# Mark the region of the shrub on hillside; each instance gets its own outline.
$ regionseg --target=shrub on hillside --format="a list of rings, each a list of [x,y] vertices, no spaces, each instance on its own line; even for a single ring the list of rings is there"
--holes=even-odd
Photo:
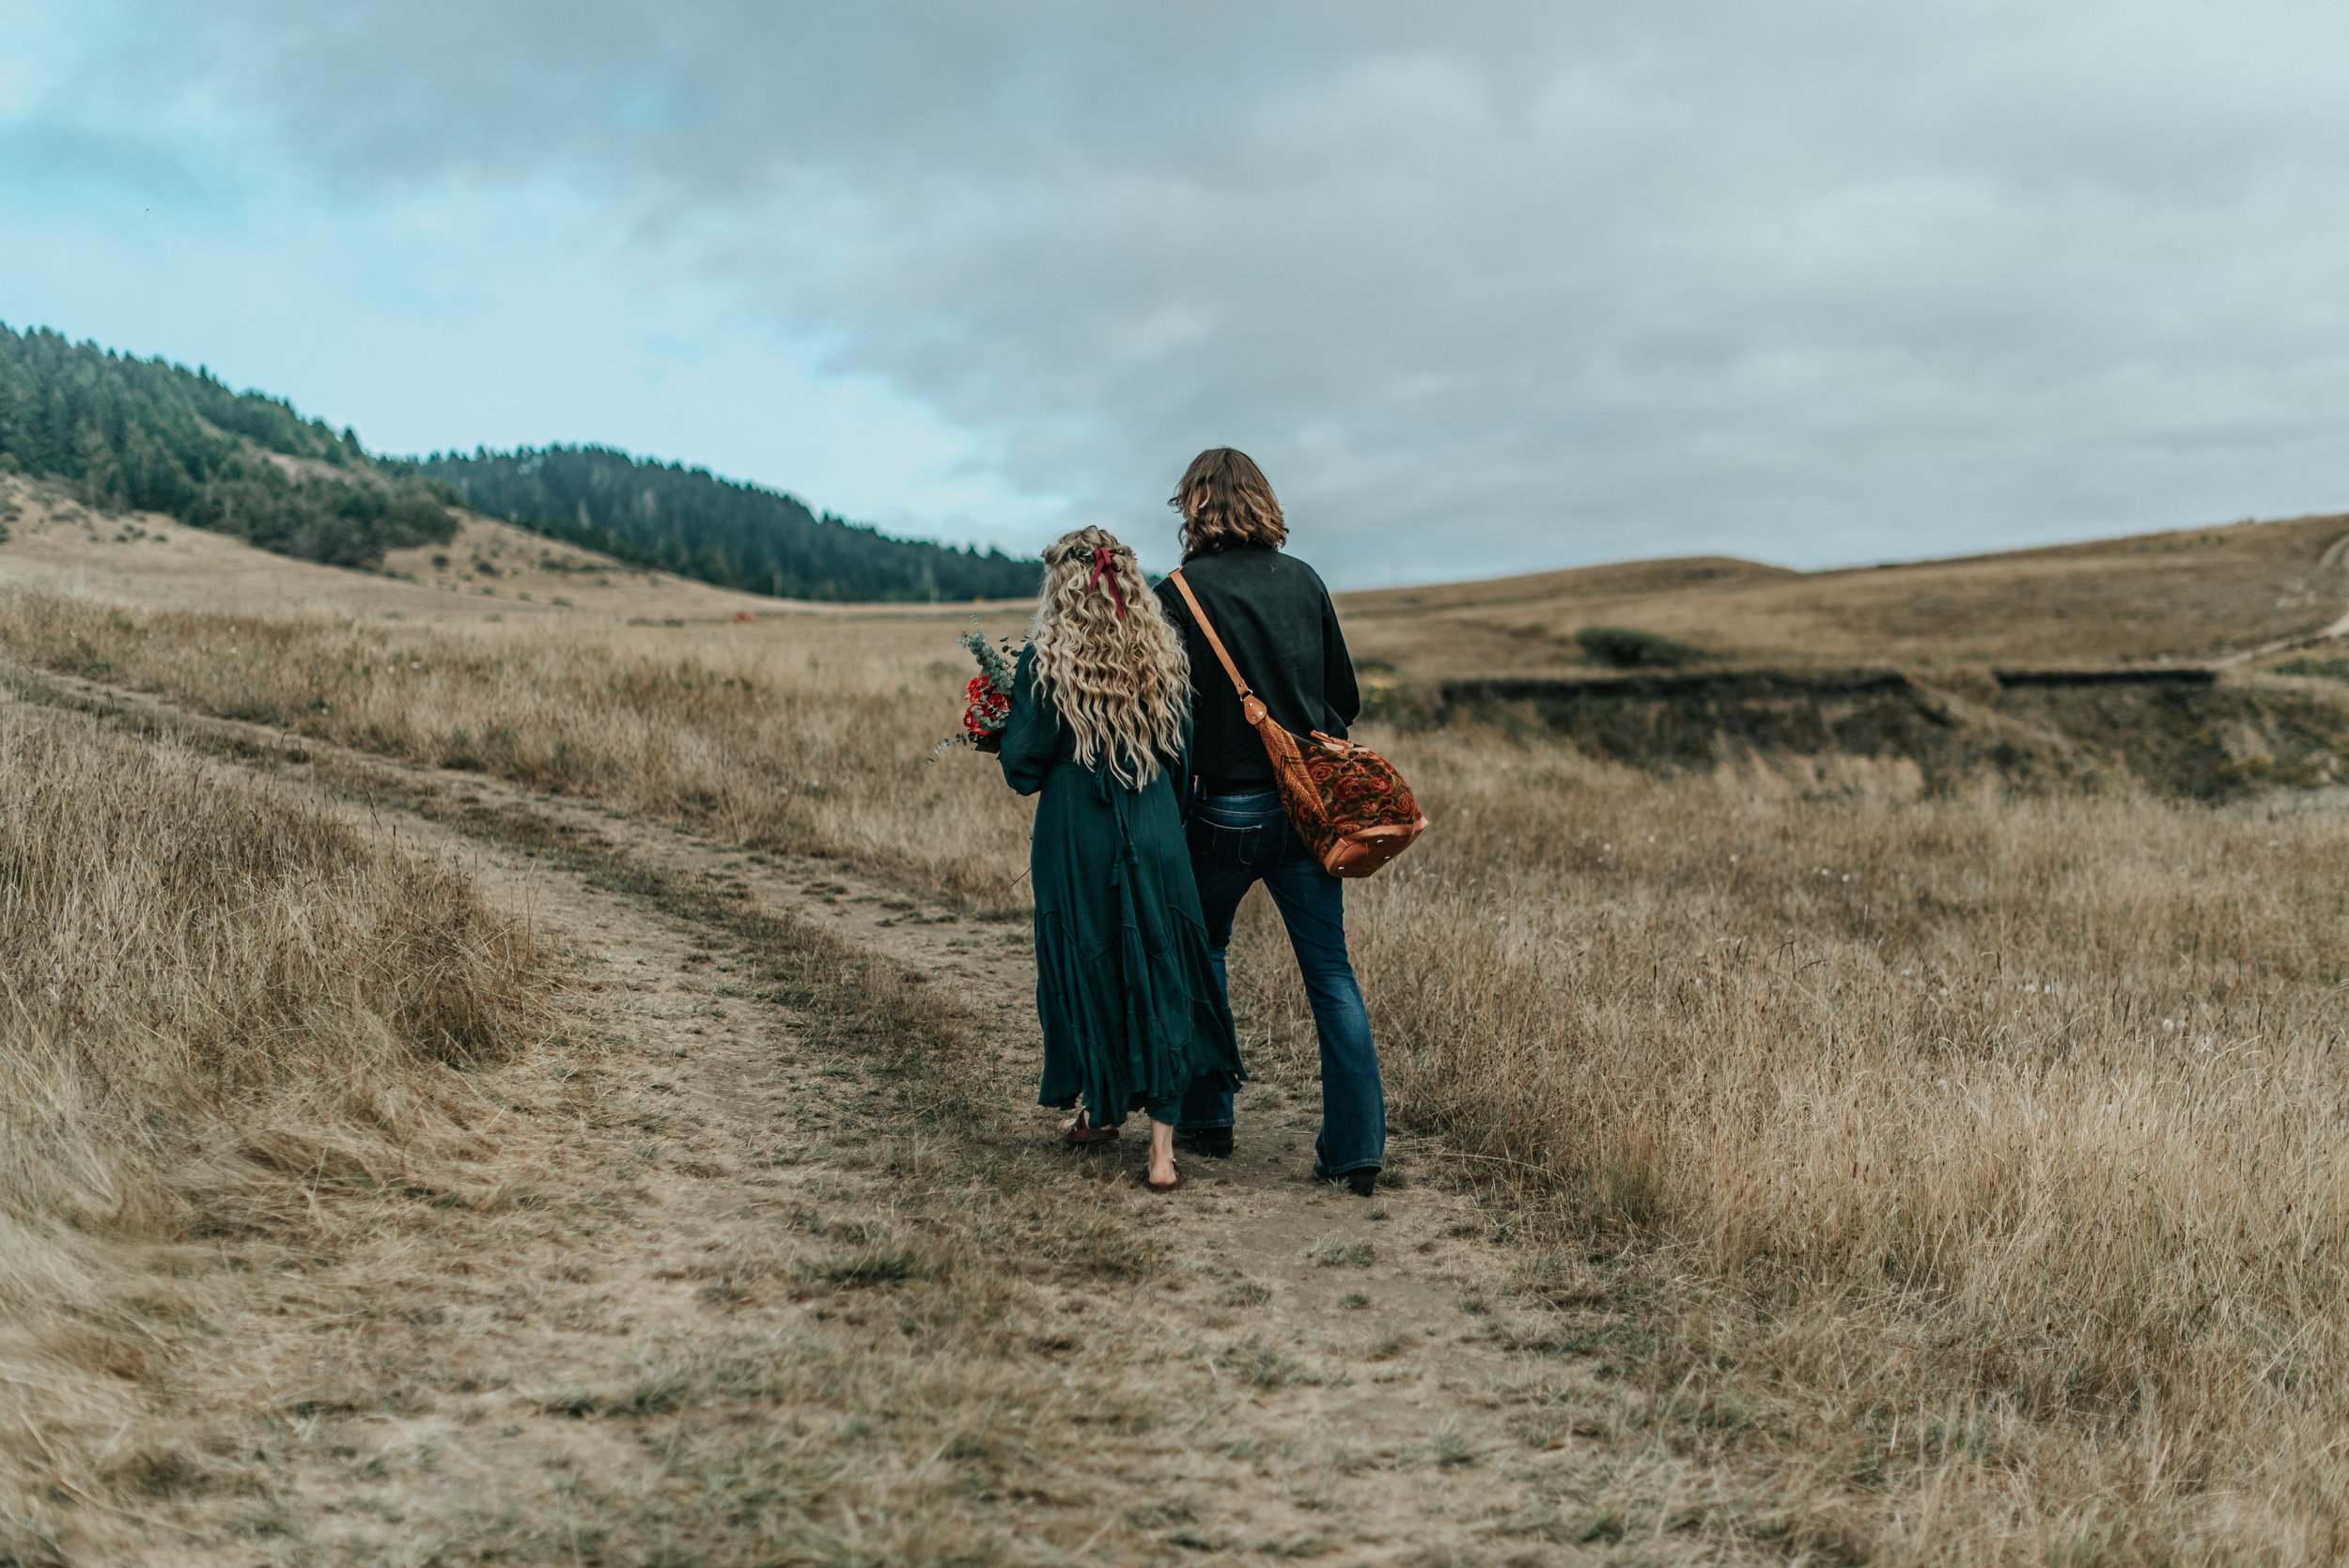
[[[1586,656],[1617,669],[1676,668],[1703,661],[1712,657],[1700,648],[1656,633],[1620,627],[1583,627],[1573,635]]]

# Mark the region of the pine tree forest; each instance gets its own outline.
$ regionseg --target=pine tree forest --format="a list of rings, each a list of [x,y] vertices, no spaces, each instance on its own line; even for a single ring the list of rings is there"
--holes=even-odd
[[[641,459],[602,446],[553,446],[504,453],[437,454],[422,461],[422,473],[454,487],[470,508],[626,560],[732,588],[789,598],[837,600],[941,600],[1029,596],[1040,585],[1037,561],[895,538],[811,509],[791,495],[715,477],[706,470]]]
[[[228,534],[280,553],[342,567],[375,567],[388,550],[450,539],[457,530],[453,492],[407,463],[372,459],[349,428],[338,435],[321,421],[304,420],[287,403],[255,392],[234,393],[207,370],[123,355],[42,329],[18,333],[0,323],[0,471],[62,481],[85,504],[101,511],[159,511],[189,525]]]

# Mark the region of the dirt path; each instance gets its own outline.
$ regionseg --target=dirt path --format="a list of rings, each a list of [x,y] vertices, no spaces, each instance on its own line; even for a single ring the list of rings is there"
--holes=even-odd
[[[761,855],[473,775],[410,769],[71,678],[0,671],[0,691],[194,742],[425,852],[459,858],[570,951],[563,1037],[480,1083],[496,1156],[468,1194],[366,1200],[341,1246],[222,1265],[187,1288],[209,1326],[166,1394],[195,1483],[159,1484],[151,1561],[230,1563],[1160,1561],[1533,1562],[1700,1555],[1688,1535],[1624,1536],[1626,1516],[1703,1518],[1703,1469],[1683,1470],[1589,1352],[1617,1319],[1587,1270],[1552,1259],[1544,1299],[1470,1199],[1431,1180],[1427,1152],[1399,1147],[1394,1185],[1368,1203],[1307,1180],[1318,1094],[1311,1083],[1259,1082],[1244,1094],[1237,1157],[1186,1160],[1189,1187],[1168,1199],[1138,1186],[1141,1143],[1064,1152],[1033,1100],[1034,974],[1025,925],[986,924],[822,861]],[[923,1054],[823,986],[862,963],[959,1050]]]

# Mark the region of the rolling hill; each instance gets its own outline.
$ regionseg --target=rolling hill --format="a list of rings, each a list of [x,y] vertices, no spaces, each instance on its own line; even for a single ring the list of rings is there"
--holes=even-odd
[[[1340,610],[1377,716],[1408,726],[1470,723],[1566,737],[1583,753],[1669,772],[1769,758],[1832,769],[1834,758],[1898,759],[1937,789],[1993,772],[2033,787],[2099,786],[2125,778],[2187,798],[2225,800],[2280,786],[2330,789],[2349,784],[2349,662],[2294,651],[2349,633],[2349,516],[2328,515],[1871,568],[1801,573],[1725,557],[1639,562],[1495,581],[1341,596]]]
[[[2341,561],[2349,515],[2327,515],[2159,534],[1969,557],[1806,573],[1724,557],[1636,562],[1485,582],[1339,596],[1353,651],[1418,678],[1567,674],[1597,668],[1576,637],[1592,627],[1630,628],[1693,645],[1716,664],[1828,665],[2096,664],[2212,660],[2319,632],[2349,609],[2349,573]]]
[[[465,508],[632,565],[767,597],[835,601],[959,600],[1032,595],[1041,567],[1033,560],[896,538],[809,508],[793,496],[593,445],[435,456],[420,462],[367,453],[355,432],[302,416],[288,401],[257,392],[234,393],[209,370],[125,355],[41,328],[19,333],[0,323],[0,474],[46,482],[98,515],[154,514],[300,559],[338,567],[381,568],[389,553],[456,542]]]
[[[338,435],[321,421],[303,419],[288,403],[256,392],[233,393],[208,370],[119,354],[41,329],[20,334],[0,323],[0,472],[64,482],[81,504],[107,512],[159,512],[183,524],[226,534],[276,552],[335,566],[373,567],[388,550],[447,540],[456,533],[452,492],[404,464],[373,458],[348,427]]]

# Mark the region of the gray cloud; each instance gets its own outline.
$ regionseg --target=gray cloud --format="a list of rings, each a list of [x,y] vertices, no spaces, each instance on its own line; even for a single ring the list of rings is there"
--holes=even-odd
[[[397,7],[222,0],[202,9],[135,4],[70,90],[74,114],[166,127],[200,124],[352,202],[446,186],[561,186],[587,204],[592,240],[645,272],[722,282],[749,307],[977,435],[1003,480],[1080,516],[1143,530],[1191,450],[1231,441],[1267,462],[1313,555],[1346,581],[1470,575],[1623,555],[1715,549],[1810,563],[1936,551],[2349,503],[2349,116],[2335,81],[2349,17],[2304,6],[2162,3],[1582,7],[1366,4],[704,5],[414,0]]]

